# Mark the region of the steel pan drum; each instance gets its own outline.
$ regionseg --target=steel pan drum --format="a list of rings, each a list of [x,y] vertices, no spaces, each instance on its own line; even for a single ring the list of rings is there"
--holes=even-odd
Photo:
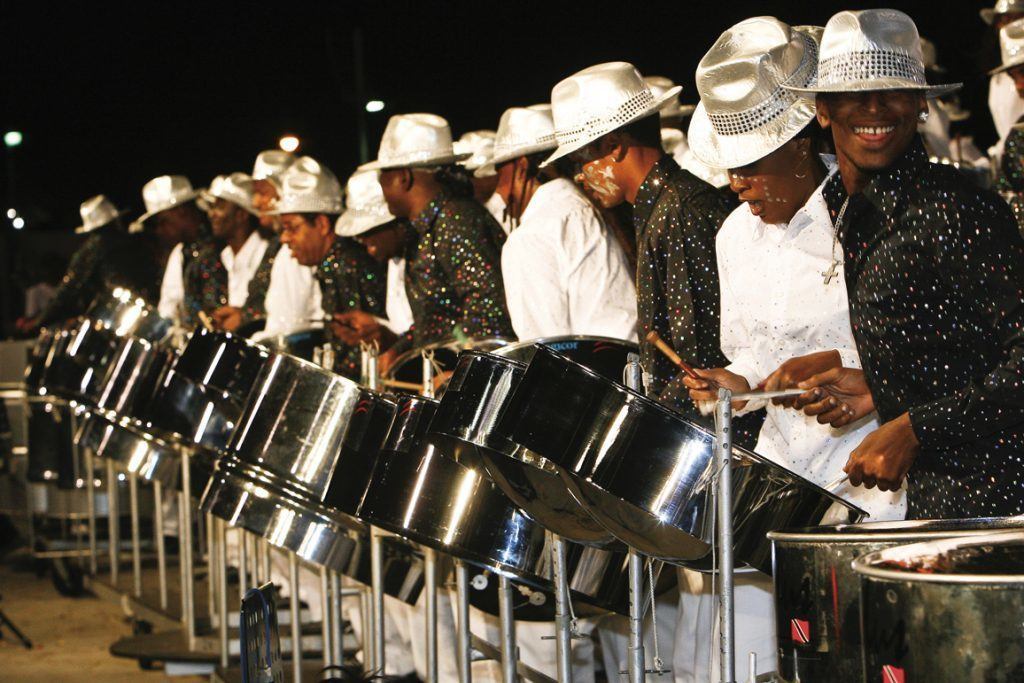
[[[961,683],[1017,682],[1024,678],[1024,531],[1013,531],[900,546],[874,552],[855,560],[852,567],[861,577],[862,637],[866,681],[954,681]]]
[[[514,343],[492,350],[492,354],[529,364],[538,346],[543,345],[613,381],[620,381],[630,353],[639,353],[639,346],[636,342],[605,337],[574,335],[541,338]]]
[[[487,581],[489,573],[500,572],[526,584],[524,610],[517,612],[516,619],[549,619],[553,608],[549,538],[540,526],[524,515],[480,470],[460,463],[476,456],[464,454],[472,445],[432,431],[438,420],[436,401],[418,396],[400,397],[396,417],[379,457],[357,514],[364,520],[401,536],[463,559],[484,570],[474,582],[479,589],[470,593],[473,604],[492,613],[496,610],[495,581]],[[628,611],[625,555],[570,543],[568,551],[569,581],[574,601],[604,610]]]
[[[26,368],[23,382],[26,390],[29,394],[37,393],[42,388],[47,358],[51,347],[56,339],[58,330],[54,328],[42,328],[40,332],[30,354]]]
[[[509,340],[495,337],[458,341],[451,339],[446,339],[426,345],[420,348],[412,349],[398,356],[385,375],[387,379],[413,383],[422,385],[423,378],[422,371],[422,355],[424,351],[433,353],[435,361],[443,371],[454,370],[460,351],[472,349],[483,351],[492,351],[503,347],[509,344]]]
[[[351,550],[352,541],[345,532],[346,528],[367,531],[362,523],[322,504],[341,453],[359,449],[344,445],[357,410],[367,411],[366,402],[371,393],[353,382],[303,360],[280,353],[266,362],[260,371],[248,403],[206,489],[201,503],[204,510],[261,536],[273,544],[292,551],[305,560],[340,570]],[[352,432],[353,440],[365,436]]]
[[[111,413],[93,411],[84,416],[76,435],[76,441],[81,446],[91,448],[97,457],[114,460],[126,471],[137,474],[146,481],[158,481],[167,488],[179,486],[180,468],[180,458],[175,446],[154,435],[138,430],[137,422],[125,417],[117,417]],[[193,458],[194,481],[201,479],[204,485],[209,476],[210,465],[204,466]],[[197,493],[193,484],[193,495],[202,494],[202,487]]]
[[[552,461],[575,496],[616,537],[647,555],[668,561],[706,569],[714,535],[714,435],[657,403],[603,377],[545,347],[538,348],[498,427],[516,442]],[[767,532],[784,527],[816,523],[835,502],[849,509],[851,521],[859,521],[865,513],[780,466],[746,450],[734,446],[733,482],[735,558],[769,574],[771,569]]]
[[[286,335],[281,335],[266,337],[261,341],[276,350],[312,362],[316,350],[322,347],[328,340],[326,331],[324,327],[313,327],[294,331]]]
[[[861,683],[864,674],[861,658],[861,637],[859,623],[860,579],[850,566],[857,557],[879,550],[905,544],[962,536],[975,536],[1012,528],[1024,528],[1024,518],[988,518],[964,520],[923,520],[812,527],[771,532],[767,535],[772,542],[776,629],[778,644],[778,674],[786,683],[803,682]]]
[[[101,384],[98,398],[95,406],[98,411],[111,413],[117,417],[128,417],[137,418],[143,415],[158,383],[173,361],[174,357],[172,353],[142,339],[136,338],[126,338],[121,341],[117,352]]]
[[[28,405],[28,452],[26,478],[31,482],[60,482],[61,488],[72,488],[77,477],[76,465],[72,446],[72,407],[65,401],[51,397],[43,398],[30,398]]]
[[[510,359],[476,351],[464,351],[460,356],[431,426],[431,430],[466,442],[472,447],[459,450],[476,458],[469,465],[475,465],[478,459],[490,477],[513,502],[531,517],[555,533],[570,540],[597,546],[619,545],[611,534],[596,521],[570,494],[555,467],[539,455],[513,443],[497,426],[515,390],[526,371],[525,364]]]
[[[359,505],[367,488],[377,456],[384,443],[395,414],[396,402],[394,398],[361,387],[361,393],[355,410],[349,420],[345,436],[342,442],[333,474],[324,499],[324,503],[328,508],[356,517]]]

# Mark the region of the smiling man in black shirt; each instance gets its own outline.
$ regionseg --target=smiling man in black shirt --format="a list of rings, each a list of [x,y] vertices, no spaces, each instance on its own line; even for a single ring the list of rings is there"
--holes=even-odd
[[[916,26],[908,16],[893,10],[842,12],[831,19],[823,35],[817,85],[807,90],[817,95],[818,121],[833,132],[839,169],[823,190],[836,228],[835,258],[847,283],[852,326],[864,372],[843,368],[826,373],[806,384],[822,386],[804,409],[839,427],[874,407],[885,422],[853,451],[846,469],[853,484],[892,490],[908,479],[909,518],[974,517],[1024,513],[1024,245],[1008,207],[996,194],[980,190],[954,168],[929,163],[915,127],[927,110],[926,99],[959,86],[926,85]]]

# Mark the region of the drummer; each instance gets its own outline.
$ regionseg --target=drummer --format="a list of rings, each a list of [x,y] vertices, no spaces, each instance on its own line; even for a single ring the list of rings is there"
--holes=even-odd
[[[784,389],[827,369],[842,366],[861,367],[850,323],[845,284],[838,278],[822,279],[831,259],[832,230],[821,186],[830,169],[820,160],[824,135],[815,121],[814,104],[780,87],[781,82],[805,85],[815,76],[818,28],[795,29],[769,16],[745,20],[725,32],[699,63],[696,80],[701,99],[690,128],[690,148],[704,163],[728,170],[731,187],[743,203],[729,215],[717,237],[717,260],[721,291],[721,344],[730,364],[721,368],[696,370],[702,379],[683,379],[694,401],[714,401],[720,385],[739,393],[755,388]],[[873,415],[837,430],[779,404],[770,403],[754,450],[821,486],[842,478],[842,469],[852,448],[879,424]],[[737,609],[743,618],[737,618],[738,652],[757,651],[759,669],[774,671],[775,650],[770,579],[740,575]],[[833,491],[869,512],[872,520],[902,519],[906,510],[902,492],[867,491],[844,485]],[[709,621],[715,609],[709,586],[702,614]],[[738,413],[763,408],[763,400],[738,406]],[[749,117],[749,111],[777,112],[766,120]],[[698,654],[708,651],[707,642],[699,642]]]
[[[517,337],[522,340],[565,335],[603,336],[636,341],[636,291],[625,255],[615,241],[595,207],[569,179],[574,174],[569,160],[564,158],[542,170],[539,165],[557,145],[549,105],[516,107],[506,110],[500,120],[492,161],[498,173],[497,193],[504,202],[512,230],[502,252],[502,273],[509,315]]]
[[[52,299],[39,316],[24,326],[24,331],[31,332],[39,327],[61,322],[83,314],[94,298],[105,289],[104,271],[108,269],[107,256],[111,248],[119,239],[123,239],[125,232],[121,218],[126,212],[120,210],[102,194],[85,200],[80,207],[81,224],[74,233],[87,236],[84,242],[72,256],[66,272]]]
[[[157,236],[160,241],[176,244],[166,259],[166,265],[160,290],[158,309],[161,315],[181,324],[183,320],[183,308],[185,295],[184,272],[189,262],[194,259],[209,233],[205,217],[196,202],[199,194],[185,176],[166,176],[156,177],[147,183],[142,191],[146,212],[133,223],[132,230],[138,231],[144,228]]]
[[[569,155],[583,167],[578,180],[606,209],[628,201],[632,206],[638,244],[637,278],[639,334],[642,340],[655,331],[683,360],[700,367],[718,367],[726,363],[719,344],[719,292],[714,251],[715,235],[731,208],[718,190],[681,168],[662,150],[658,111],[673,102],[679,86],[655,98],[633,65],[623,62],[614,62],[592,66],[558,83],[552,91],[553,117],[559,146],[543,166]],[[701,419],[680,379],[681,371],[651,344],[641,344],[648,394],[690,418]],[[759,415],[737,419],[734,438],[741,444],[751,444],[760,422]]]
[[[253,205],[253,179],[245,173],[235,173],[216,177],[202,196],[206,203],[214,240],[203,248],[186,272],[186,312],[193,319],[201,309],[219,329],[234,331],[244,324],[248,326],[265,317],[264,301],[270,273],[279,245],[278,239],[273,235],[268,239],[261,230],[257,212]]]
[[[327,321],[332,322],[334,315],[352,309],[359,309],[375,315],[384,314],[385,282],[383,269],[373,260],[362,246],[349,237],[338,236],[335,232],[335,216],[342,212],[342,192],[340,184],[332,172],[311,157],[300,157],[281,177],[281,197],[273,211],[281,218],[281,243],[287,245],[300,265],[316,268],[315,276],[320,288],[321,304]],[[336,325],[328,325],[328,339],[335,352],[334,371],[358,381],[361,366],[359,348],[345,343],[335,332]]]
[[[394,115],[389,122],[381,142],[378,160],[361,168],[380,171],[380,183],[390,214],[408,221],[412,229],[407,233],[405,286],[414,320],[413,325],[380,359],[380,368],[383,373],[399,354],[452,336],[475,337],[512,337],[501,279],[500,251],[505,235],[501,228],[484,207],[472,197],[472,187],[463,169],[455,164],[460,158],[452,149],[450,129],[443,118],[430,114]],[[367,336],[380,331],[376,326],[370,325],[361,328]]]
[[[834,368],[803,383],[828,391],[804,409],[835,426],[844,426],[876,409],[883,423],[854,448],[845,469],[852,485],[891,491],[907,481],[909,518],[1013,516],[1024,513],[1024,419],[1020,358],[1024,350],[1024,244],[1009,208],[995,193],[981,190],[953,168],[928,162],[915,126],[929,99],[958,86],[929,86],[925,81],[916,25],[908,16],[892,9],[837,13],[824,29],[817,83],[803,92],[816,96],[818,121],[833,134],[839,169],[824,185],[823,195],[836,228],[834,264],[846,281],[854,339],[863,369]],[[881,57],[893,54],[909,55],[901,64]],[[852,68],[877,62],[883,69]]]

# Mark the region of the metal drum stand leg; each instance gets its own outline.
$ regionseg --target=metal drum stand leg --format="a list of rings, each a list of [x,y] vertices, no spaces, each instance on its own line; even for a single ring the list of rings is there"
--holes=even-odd
[[[330,607],[332,615],[331,645],[332,651],[332,663],[339,665],[343,664],[343,621],[341,605],[342,598],[341,575],[333,571],[329,573],[331,596]]]
[[[166,612],[168,604],[166,561],[166,551],[163,532],[164,519],[163,514],[163,495],[162,484],[157,480],[153,480],[154,509],[153,522],[153,534],[157,557],[159,594],[160,608]]]
[[[138,492],[138,475],[129,470],[128,475],[131,532],[132,554],[133,594],[137,599],[142,597],[141,537]]]
[[[643,683],[646,679],[646,668],[643,635],[644,595],[643,586],[644,582],[643,557],[633,549],[629,549],[628,556],[629,602],[630,613],[629,622],[630,626],[628,652],[629,652],[628,669],[630,683]],[[624,378],[627,386],[633,390],[640,391],[642,383],[642,369],[637,354],[629,354]]]
[[[216,533],[216,548],[217,558],[216,562],[218,579],[217,583],[218,587],[218,623],[220,662],[221,666],[225,668],[229,665],[228,616],[228,596],[227,553],[227,522],[218,519],[214,521],[214,526],[208,528],[208,533],[211,537]]]
[[[513,586],[510,580],[503,575],[499,575],[499,614],[501,630],[501,666],[503,683],[517,683],[517,670],[518,650],[516,636],[516,629],[513,608]]]
[[[560,683],[570,683],[573,679],[571,661],[571,645],[574,627],[571,611],[567,572],[566,543],[561,537],[551,534],[554,558],[553,567],[555,590],[556,612],[556,645],[557,679]]]
[[[735,683],[735,652],[734,577],[731,468],[732,464],[732,436],[731,431],[732,409],[732,391],[720,387],[718,398],[717,462],[718,466],[718,528],[717,532],[719,589],[720,663],[721,668],[720,679],[722,683]]]
[[[248,589],[248,579],[247,575],[248,567],[248,536],[247,532],[240,528],[235,530],[238,540],[238,550],[239,554],[238,559],[239,595],[239,602],[241,603]]]
[[[437,565],[438,555],[436,551],[430,548],[424,548],[425,584],[426,597],[425,601],[426,611],[427,672],[426,683],[439,683],[438,648],[438,609],[437,604],[438,584]]]
[[[120,543],[119,530],[119,520],[118,479],[115,472],[113,461],[108,458],[105,463],[106,469],[108,500],[108,547],[110,566],[110,584],[116,588],[118,579]]]
[[[218,568],[219,558],[216,547],[217,537],[216,529],[217,519],[208,511],[197,523],[197,529],[205,527],[206,531],[205,537],[206,547],[207,584],[208,612],[212,624],[216,624],[219,611],[217,607],[217,595],[219,591],[219,572]],[[197,547],[202,548],[204,539],[200,537],[197,543]]]
[[[89,553],[89,567],[90,575],[95,576],[98,570],[97,564],[97,546],[95,472],[94,454],[91,448],[86,448],[85,453],[85,486],[87,494],[86,502],[87,506],[88,537]]]
[[[469,595],[470,587],[469,568],[462,560],[455,560],[457,599],[457,619],[458,663],[459,679],[460,683],[471,683],[472,679],[471,667],[472,663],[472,654],[470,620],[470,606]]]
[[[193,545],[192,540],[192,520],[190,454],[185,448],[180,448],[182,492],[179,501],[181,508],[182,527],[179,532],[183,570],[183,584],[182,588],[184,608],[183,616],[185,624],[188,648],[194,651],[196,644]]]
[[[302,664],[303,663],[299,589],[299,571],[298,558],[295,553],[289,553],[289,571],[291,619],[291,645],[293,674],[291,679],[296,683],[302,683]]]
[[[322,657],[324,666],[328,667],[335,663],[332,658],[331,636],[332,638],[332,628],[331,624],[332,620],[331,599],[328,571],[325,566],[319,568],[321,604],[321,623]]]
[[[370,633],[372,670],[384,673],[386,664],[385,645],[385,631],[383,569],[383,542],[381,531],[371,526],[371,588],[372,592],[371,615],[372,628],[363,628]]]

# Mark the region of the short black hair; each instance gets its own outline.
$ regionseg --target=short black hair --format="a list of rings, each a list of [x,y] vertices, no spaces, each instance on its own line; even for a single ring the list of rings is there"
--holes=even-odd
[[[660,117],[655,112],[644,117],[624,125],[614,132],[628,136],[641,146],[662,149]]]

